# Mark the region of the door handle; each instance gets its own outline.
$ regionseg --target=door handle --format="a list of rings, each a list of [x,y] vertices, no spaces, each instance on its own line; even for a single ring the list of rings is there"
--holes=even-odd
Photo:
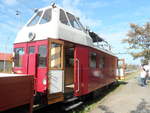
[[[80,90],[80,63],[79,59],[76,58],[77,66],[77,72],[78,82],[78,86],[76,92],[79,92]]]

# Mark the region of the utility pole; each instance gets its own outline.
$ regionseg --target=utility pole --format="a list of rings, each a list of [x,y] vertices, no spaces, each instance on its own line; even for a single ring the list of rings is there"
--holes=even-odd
[[[4,56],[4,62],[3,69],[5,73],[6,71],[6,56],[7,50],[8,42],[10,38],[8,37],[6,40],[6,42],[4,48],[5,49]]]
[[[17,10],[16,11],[16,15],[18,18],[19,19],[18,28],[21,28],[21,11]]]

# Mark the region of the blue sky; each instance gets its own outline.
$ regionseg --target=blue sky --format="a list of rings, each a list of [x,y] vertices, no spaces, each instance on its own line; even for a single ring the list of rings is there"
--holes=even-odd
[[[92,31],[94,31],[100,35],[100,36],[105,38],[112,46],[113,50],[115,53],[119,53],[119,52],[123,53],[127,52],[127,44],[122,44],[121,41],[124,38],[126,38],[126,34],[129,29],[129,23],[135,23],[141,25],[142,25],[150,20],[150,1],[148,0],[0,0],[0,51],[5,52],[10,52],[15,38],[18,31],[28,20],[33,14],[33,9],[38,8],[44,7],[50,5],[52,1],[56,2],[57,4],[66,9],[72,12],[79,17],[84,24],[85,25],[89,26]],[[138,64],[140,60],[133,60],[131,56],[126,54],[124,55],[116,55],[121,58],[125,58],[127,63]],[[17,10],[21,11],[20,16],[16,16],[16,10]],[[5,49],[7,44],[7,50]]]

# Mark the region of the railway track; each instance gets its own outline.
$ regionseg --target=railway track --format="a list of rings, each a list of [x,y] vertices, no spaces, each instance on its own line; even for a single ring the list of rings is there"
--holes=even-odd
[[[89,111],[90,106],[91,106],[95,103],[96,103],[102,99],[108,94],[114,90],[120,85],[124,83],[122,82],[118,83],[120,84],[111,85],[108,87],[104,87],[103,89],[99,90],[100,93],[96,95],[93,96],[95,97],[91,96],[93,94],[87,95],[83,101],[83,104],[76,108],[68,111],[64,111],[63,108],[64,105],[65,107],[65,103],[58,103],[45,107],[44,107],[41,109],[36,110],[32,113],[77,113],[83,111],[85,111],[87,108]]]
[[[61,103],[58,103],[44,107],[43,108],[34,110],[34,112],[32,113],[63,113],[63,109],[62,111],[61,106],[62,104]]]

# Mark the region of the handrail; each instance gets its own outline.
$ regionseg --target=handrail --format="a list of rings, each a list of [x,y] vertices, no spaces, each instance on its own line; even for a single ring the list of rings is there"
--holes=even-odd
[[[80,90],[80,63],[79,59],[76,58],[76,61],[78,65],[78,70],[77,68],[78,74],[77,72],[78,82],[78,87],[76,91],[77,92],[81,91]]]

